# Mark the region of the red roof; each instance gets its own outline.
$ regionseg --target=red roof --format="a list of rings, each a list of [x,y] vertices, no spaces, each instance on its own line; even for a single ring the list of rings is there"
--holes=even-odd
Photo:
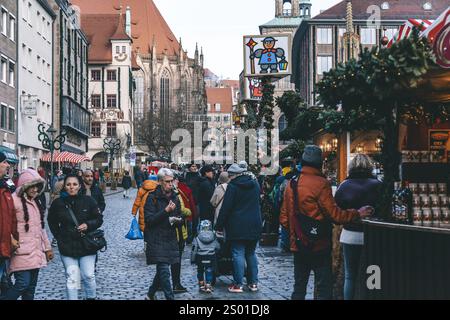
[[[222,80],[221,82],[223,86],[224,87],[229,88],[233,88],[239,90],[240,86],[240,84],[239,80]]]
[[[449,6],[449,0],[379,0],[352,0],[353,14],[354,19],[359,20],[364,20],[369,18],[372,13],[367,13],[367,9],[372,5],[375,5],[379,7],[385,2],[389,3],[389,9],[385,10],[381,10],[381,16],[382,20],[406,20],[410,18],[435,19]],[[324,11],[320,14],[314,17],[314,20],[319,19],[345,19],[346,15],[346,10],[347,0],[343,0],[343,1]],[[430,2],[432,5],[432,10],[426,10],[422,7],[426,2]]]
[[[179,55],[180,45],[170,28],[152,0],[71,0],[72,4],[79,6],[82,14],[116,14],[121,11],[124,15],[128,5],[131,10],[131,31],[133,43],[133,48],[140,53],[146,54],[151,53],[153,38],[156,42],[157,53],[162,55],[166,50],[169,55]]]
[[[221,107],[221,109],[220,113],[231,113],[233,109],[233,104],[232,89],[230,88],[206,88],[207,99],[207,103],[211,105],[211,111],[209,112],[215,112],[214,105],[218,103],[220,103]]]
[[[98,63],[100,64],[112,62],[112,51],[111,40],[131,40],[125,32],[125,27],[123,23],[123,19],[121,19],[119,14],[83,14],[81,17],[81,28],[86,35],[90,43],[88,57],[90,63]]]

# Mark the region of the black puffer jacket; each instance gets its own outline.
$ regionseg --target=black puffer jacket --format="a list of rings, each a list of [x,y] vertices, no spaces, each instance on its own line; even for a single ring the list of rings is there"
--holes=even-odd
[[[215,184],[213,180],[203,176],[200,180],[199,189],[199,194],[198,199],[200,220],[208,220],[212,222],[214,221],[214,208],[211,204],[210,201],[214,193],[215,189]]]
[[[131,188],[132,184],[132,181],[130,176],[124,176],[122,180],[122,187],[127,190]]]
[[[152,264],[163,263],[174,264],[179,262],[179,247],[176,232],[176,226],[169,225],[169,216],[174,216],[181,217],[181,205],[175,192],[172,192],[170,198],[163,194],[161,186],[158,186],[156,190],[148,196],[147,200],[144,207],[145,226],[144,237],[147,244],[146,250],[147,264]],[[165,210],[170,200],[176,204],[176,209],[169,214]]]
[[[103,223],[103,216],[100,211],[95,200],[90,197],[82,195],[74,197],[59,198],[54,201],[49,209],[48,220],[49,227],[52,233],[57,240],[59,251],[61,255],[76,258],[95,254],[97,252],[87,252],[82,245],[81,234],[76,230],[76,226],[66,206],[68,206],[72,209],[77,220],[80,225],[86,223],[88,227],[86,232],[90,232],[99,228]]]

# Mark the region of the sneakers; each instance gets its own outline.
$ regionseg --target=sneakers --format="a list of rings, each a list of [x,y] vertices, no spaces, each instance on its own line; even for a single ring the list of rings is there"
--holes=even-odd
[[[203,281],[199,281],[199,290],[203,291],[205,288],[205,282]]]
[[[252,292],[257,292],[258,290],[258,288],[256,284],[250,284],[252,285],[248,285],[248,289]]]
[[[149,296],[151,295],[147,294],[146,295],[145,300],[157,300],[156,295]]]
[[[207,293],[212,293],[213,291],[213,289],[211,285],[212,284],[206,283],[203,289],[202,288],[202,292]]]
[[[173,290],[174,294],[183,293],[187,292],[188,290],[180,284],[173,286]]]
[[[52,242],[51,243],[52,248],[53,247],[57,247],[57,242],[56,238],[53,238]]]
[[[230,285],[232,286],[228,287],[228,291],[234,293],[243,293],[243,288],[242,286],[234,285]]]

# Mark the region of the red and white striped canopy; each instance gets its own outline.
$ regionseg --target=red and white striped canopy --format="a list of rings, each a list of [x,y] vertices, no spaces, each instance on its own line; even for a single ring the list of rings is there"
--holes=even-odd
[[[80,155],[64,151],[65,152],[55,152],[53,156],[53,162],[58,162],[79,163],[85,161],[90,161],[90,159],[84,155]],[[48,153],[41,157],[41,161],[46,162],[51,162],[51,155],[52,154]]]
[[[413,28],[416,27],[422,32],[426,30],[433,24],[434,20],[411,19],[409,19],[400,27],[397,33],[390,41],[387,46],[389,48],[395,43],[401,40],[409,37]]]
[[[421,36],[426,37],[430,40],[433,44],[440,31],[444,29],[444,27],[450,24],[450,8],[449,6],[434,22],[434,23],[423,31],[422,30]]]

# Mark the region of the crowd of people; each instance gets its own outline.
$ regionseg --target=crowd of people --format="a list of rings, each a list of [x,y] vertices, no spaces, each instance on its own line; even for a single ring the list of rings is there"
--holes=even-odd
[[[263,229],[262,200],[266,195],[279,218],[281,229],[281,248],[294,254],[294,288],[291,299],[305,299],[310,273],[314,271],[317,299],[332,299],[332,224],[345,224],[340,240],[344,249],[345,273],[344,298],[353,300],[363,239],[360,220],[373,214],[380,190],[380,182],[372,176],[373,164],[368,156],[359,154],[350,163],[349,176],[339,187],[334,197],[329,181],[322,174],[322,150],[316,146],[307,146],[298,164],[292,163],[281,170],[270,193],[263,196],[261,182],[249,169],[245,161],[224,167],[205,164],[200,168],[195,162],[184,166],[173,164],[166,168],[137,167],[133,176],[138,190],[131,214],[138,217],[139,227],[144,235],[144,247],[147,265],[156,265],[156,272],[145,299],[154,300],[158,290],[162,290],[166,299],[173,300],[176,294],[188,291],[181,282],[181,259],[187,244],[191,249],[191,262],[196,265],[199,290],[207,294],[213,292],[218,271],[219,253],[225,242],[229,246],[232,265],[233,282],[228,288],[228,292],[258,291],[258,260],[256,251]],[[0,153],[0,204],[1,214],[0,237],[0,273],[3,279],[1,299],[33,300],[39,272],[54,256],[53,247],[57,247],[65,270],[68,300],[78,300],[78,281],[82,281],[85,299],[97,299],[95,276],[96,272],[97,250],[86,247],[85,236],[101,228],[106,204],[102,191],[96,182],[101,181],[99,174],[92,170],[58,172],[51,184],[50,205],[46,219],[47,201],[41,197],[46,187],[45,175],[31,168],[21,172],[15,184],[5,178],[10,166],[4,154]],[[127,171],[122,180],[124,199],[128,199],[133,180]],[[49,241],[45,228],[46,221],[54,241]]]

